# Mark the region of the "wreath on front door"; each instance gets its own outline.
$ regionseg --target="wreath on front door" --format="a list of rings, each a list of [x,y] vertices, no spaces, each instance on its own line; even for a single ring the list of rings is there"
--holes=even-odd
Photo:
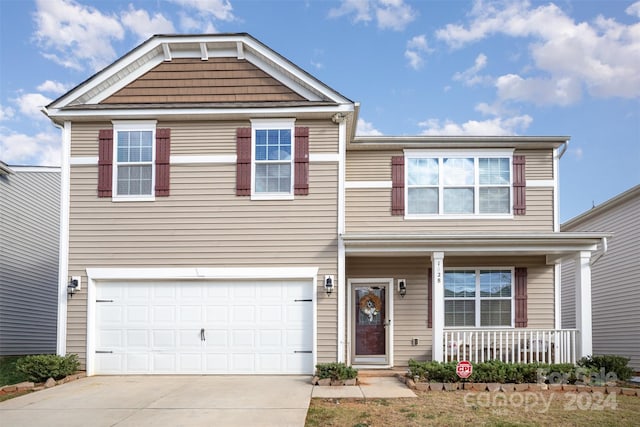
[[[368,318],[369,322],[373,322],[373,317],[379,313],[381,309],[381,301],[379,297],[374,294],[370,292],[360,299],[359,304],[360,309]]]

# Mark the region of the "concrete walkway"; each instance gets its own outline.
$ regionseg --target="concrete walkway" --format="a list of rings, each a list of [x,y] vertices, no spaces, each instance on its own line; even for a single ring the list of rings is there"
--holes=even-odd
[[[363,399],[417,397],[415,393],[404,384],[397,378],[393,376],[381,377],[371,377],[367,376],[362,378],[358,386],[314,386],[312,394],[312,398],[358,398]]]
[[[0,403],[0,426],[39,426],[56,427],[93,426],[213,426],[304,426],[312,390],[309,376],[98,376],[85,378],[52,388],[36,392]]]

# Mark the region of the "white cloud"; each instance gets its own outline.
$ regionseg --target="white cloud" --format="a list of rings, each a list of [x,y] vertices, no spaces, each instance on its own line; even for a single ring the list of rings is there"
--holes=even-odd
[[[236,19],[233,13],[233,8],[231,4],[228,0],[170,0],[171,2],[187,8],[193,9],[203,15],[210,15],[212,18],[223,21],[233,21]]]
[[[363,22],[367,23],[371,21],[375,18],[378,28],[399,31],[404,30],[408,24],[414,20],[417,12],[402,0],[342,0],[339,7],[330,9],[328,16],[331,18],[337,18],[348,15],[355,15],[352,19],[353,23]]]
[[[423,54],[432,52],[432,49],[429,48],[427,40],[425,35],[418,35],[409,40],[407,43],[406,49],[404,54],[409,62],[409,66],[415,70],[421,69],[424,64]]]
[[[625,11],[628,15],[633,16],[640,18],[640,1],[634,3],[628,7]]]
[[[358,118],[357,124],[356,135],[361,136],[381,136],[384,134],[375,128],[372,123],[368,122],[361,118]]]
[[[41,84],[36,89],[42,92],[50,93],[58,95],[64,93],[69,89],[69,85],[66,85],[60,82],[49,80],[47,80]]]
[[[487,63],[487,56],[481,53],[476,58],[473,66],[462,72],[458,72],[453,75],[453,80],[458,81],[462,81],[465,85],[469,86],[473,86],[477,84],[489,81],[491,78],[487,76],[481,76],[477,74],[486,67]]]
[[[577,147],[575,148],[570,148],[567,150],[567,154],[573,157],[577,160],[582,160],[582,159],[584,155],[583,149],[581,147]]]
[[[176,32],[173,23],[162,15],[161,13],[157,13],[152,16],[144,9],[134,9],[133,5],[129,5],[129,10],[122,13],[121,18],[123,25],[129,30],[138,36],[139,40],[144,40],[155,34],[172,34]]]
[[[0,104],[0,121],[8,120],[13,118],[14,114],[14,110],[10,107],[6,107]]]
[[[585,88],[592,96],[633,98],[640,96],[640,76],[637,59],[640,48],[640,23],[627,25],[599,16],[592,22],[576,22],[556,5],[550,4],[532,8],[528,2],[501,3],[476,0],[468,26],[450,24],[438,30],[435,35],[453,48],[460,48],[467,44],[498,34],[516,38],[530,38],[529,50],[535,66],[530,72],[543,74],[544,78],[537,76],[521,78],[525,83],[512,86],[517,91],[512,96],[503,90],[502,95],[505,99],[516,99],[538,103],[567,105],[581,98],[576,92]],[[627,8],[626,12],[631,15],[640,14],[640,1]],[[533,95],[532,87],[546,92]],[[529,90],[522,89],[525,84]],[[531,94],[526,98],[525,93]]]
[[[511,74],[500,76],[495,82],[499,99],[506,100],[527,101],[539,105],[554,104],[564,106],[570,105],[580,100],[581,96],[581,89],[578,81],[570,77],[565,77],[553,79],[543,78],[529,78],[525,79],[517,75]]]
[[[439,119],[429,119],[417,124],[425,129],[420,133],[424,135],[445,136],[463,136],[467,135],[474,136],[501,136],[516,135],[520,132],[525,130],[529,127],[533,120],[529,115],[521,115],[506,118],[496,117],[495,118],[481,121],[471,120],[461,124],[448,120],[441,123]]]
[[[36,0],[36,11],[34,15],[36,26],[35,37],[45,51],[44,56],[66,67],[81,70],[87,65],[94,71],[101,69],[115,59],[117,55],[111,43],[115,40],[122,40],[124,36],[124,30],[117,17],[104,14],[93,7],[79,4],[72,0]]]
[[[53,100],[38,93],[29,93],[20,95],[17,99],[13,100],[16,104],[22,114],[32,119],[39,119],[48,120],[45,115],[41,111],[42,107],[47,105]]]
[[[47,132],[42,132],[32,136],[24,134],[11,132],[7,133],[5,129],[0,129],[0,159],[7,164],[20,165],[49,166],[59,166],[61,162],[61,142],[59,133]]]

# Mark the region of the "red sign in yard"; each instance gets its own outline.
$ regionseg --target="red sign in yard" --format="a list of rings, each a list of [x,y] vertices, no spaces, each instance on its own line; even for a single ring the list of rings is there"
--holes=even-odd
[[[459,361],[456,367],[456,372],[459,377],[465,379],[470,377],[473,371],[473,368],[471,363],[467,361]]]

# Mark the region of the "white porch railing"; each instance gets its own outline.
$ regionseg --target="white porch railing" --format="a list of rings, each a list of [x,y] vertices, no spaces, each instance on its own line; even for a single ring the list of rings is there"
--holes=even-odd
[[[443,345],[444,361],[465,360],[472,362],[482,362],[490,360],[498,360],[511,363],[530,363],[534,362],[551,363],[576,363],[576,329],[479,329],[470,330],[444,330],[444,341]]]

